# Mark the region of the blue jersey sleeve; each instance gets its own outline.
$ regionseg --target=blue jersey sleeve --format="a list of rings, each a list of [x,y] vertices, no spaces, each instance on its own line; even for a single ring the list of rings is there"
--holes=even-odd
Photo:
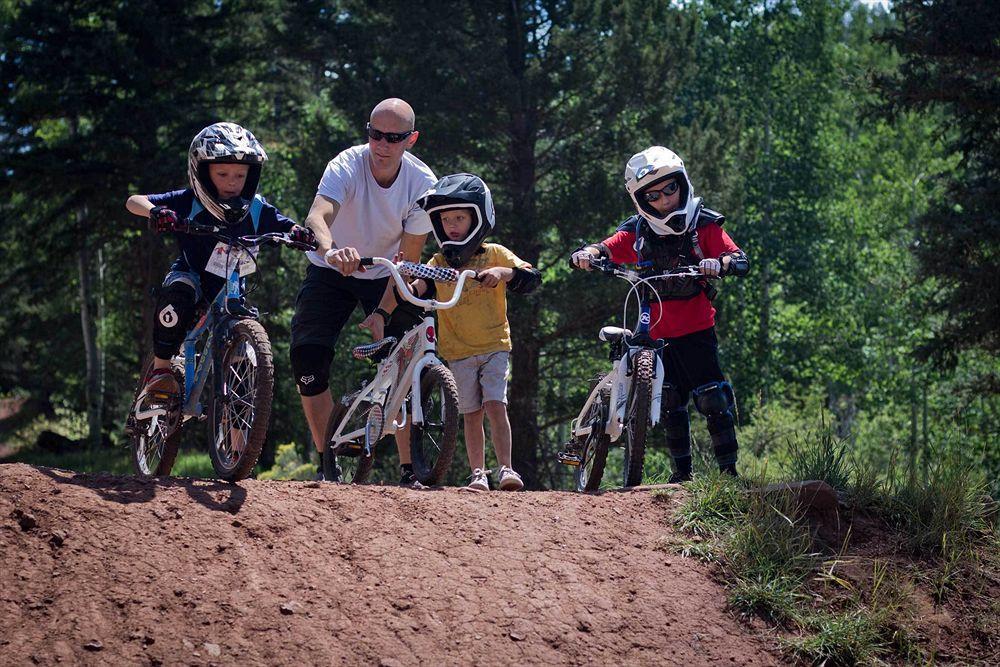
[[[295,222],[281,213],[277,208],[270,204],[262,196],[261,198],[265,204],[261,212],[260,225],[260,233],[281,232],[289,232]]]
[[[192,195],[190,189],[184,189],[158,194],[149,194],[145,195],[154,206],[163,206],[176,212],[179,217],[187,217],[191,211]]]

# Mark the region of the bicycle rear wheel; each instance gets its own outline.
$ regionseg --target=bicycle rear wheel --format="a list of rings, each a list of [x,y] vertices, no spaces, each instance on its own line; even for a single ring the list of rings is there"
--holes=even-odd
[[[650,419],[653,381],[656,367],[655,352],[650,349],[640,349],[633,357],[633,375],[628,400],[626,406],[624,467],[624,487],[631,487],[642,483],[646,440]]]
[[[599,490],[604,473],[610,442],[610,437],[605,431],[609,410],[608,401],[610,396],[602,390],[592,405],[587,415],[586,421],[591,427],[591,432],[584,437],[581,447],[581,457],[580,464],[576,472],[576,485],[577,491],[584,492]]]
[[[215,351],[220,357],[213,369],[219,373],[219,378],[212,378],[207,414],[210,427],[209,452],[213,467],[218,477],[228,481],[236,481],[250,477],[266,439],[270,415],[273,389],[273,364],[270,342],[262,325],[254,320],[241,320],[232,327],[229,339],[224,347]]]
[[[441,482],[450,467],[456,446],[458,427],[458,395],[457,386],[450,370],[441,364],[424,368],[421,375],[421,405],[423,413],[423,424],[413,423],[411,414],[410,433],[410,446],[414,474],[422,484],[432,486]]]
[[[325,445],[322,457],[322,466],[325,480],[338,483],[357,484],[362,484],[366,482],[373,466],[374,458],[374,444],[371,456],[364,456],[363,445],[360,452],[353,456],[335,453],[331,440],[345,417],[349,406],[339,401],[335,403],[328,422],[325,437]],[[355,415],[366,415],[369,409],[368,404],[361,404],[355,412]]]
[[[178,395],[174,401],[157,401],[143,395],[145,380],[153,366],[153,356],[150,352],[144,361],[126,423],[125,429],[129,444],[133,466],[136,473],[143,477],[164,476],[169,475],[177,454],[180,437],[182,395]],[[172,369],[179,388],[184,388],[184,370],[182,365],[173,362]]]

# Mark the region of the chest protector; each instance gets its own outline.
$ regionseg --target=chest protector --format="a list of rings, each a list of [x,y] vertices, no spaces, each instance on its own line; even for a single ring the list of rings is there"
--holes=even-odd
[[[696,265],[705,258],[698,242],[698,228],[708,224],[716,224],[721,225],[724,220],[722,215],[710,210],[702,208],[700,203],[696,227],[688,232],[678,235],[663,236],[656,234],[648,224],[638,215],[631,217],[620,226],[620,230],[633,231],[635,235],[635,248],[638,258],[638,266],[645,272],[655,275],[684,266]],[[709,299],[713,299],[717,291],[705,278],[687,277],[655,285],[661,301],[674,300],[688,300],[704,292]]]

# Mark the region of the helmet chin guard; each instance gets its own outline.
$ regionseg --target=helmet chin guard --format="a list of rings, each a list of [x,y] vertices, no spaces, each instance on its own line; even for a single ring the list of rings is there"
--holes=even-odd
[[[427,212],[431,220],[433,233],[445,259],[450,266],[456,269],[468,263],[472,257],[495,227],[495,214],[492,196],[489,189],[480,177],[471,174],[461,173],[443,177],[418,200],[418,204]],[[472,222],[465,238],[453,240],[448,237],[441,221],[441,212],[462,207],[470,210]]]
[[[698,204],[682,159],[673,152],[663,146],[653,146],[631,157],[625,167],[625,187],[639,215],[643,217],[657,235],[680,235],[690,230],[697,220]],[[678,181],[680,188],[679,206],[672,211],[661,213],[642,198],[642,193],[652,189],[656,189],[656,185],[674,179]]]

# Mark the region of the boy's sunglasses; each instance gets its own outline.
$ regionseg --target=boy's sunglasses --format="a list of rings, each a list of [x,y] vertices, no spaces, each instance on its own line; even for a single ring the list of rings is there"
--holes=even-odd
[[[667,183],[662,189],[647,191],[641,194],[645,202],[654,202],[659,200],[660,196],[670,196],[677,192],[680,186],[678,180],[674,180]]]
[[[385,132],[372,128],[369,122],[366,125],[366,132],[369,138],[375,141],[378,141],[384,139],[388,142],[393,144],[401,142],[413,134],[415,130],[399,133]]]

